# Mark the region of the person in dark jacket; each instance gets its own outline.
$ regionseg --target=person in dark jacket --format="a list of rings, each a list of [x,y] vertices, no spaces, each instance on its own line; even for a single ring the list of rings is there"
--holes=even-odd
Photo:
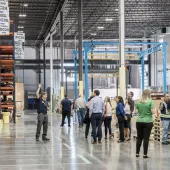
[[[65,122],[65,118],[67,117],[68,121],[68,127],[70,128],[71,127],[70,122],[71,113],[72,109],[72,103],[68,98],[67,94],[65,94],[65,100],[64,98],[61,102],[61,106],[62,118],[62,122],[60,126],[61,127],[63,127]]]
[[[120,137],[118,141],[118,143],[124,142],[125,138],[124,140],[124,123],[126,119],[127,121],[127,119],[124,109],[124,101],[122,97],[121,96],[117,96],[115,99],[115,100],[117,103],[116,111],[116,115],[118,120],[119,128]]]
[[[38,104],[37,108],[38,118],[37,126],[36,135],[36,141],[40,141],[39,140],[41,129],[42,125],[43,126],[43,130],[42,139],[44,141],[48,141],[51,139],[47,138],[48,122],[48,116],[47,112],[48,102],[46,101],[47,97],[47,93],[45,92],[44,92],[40,95],[41,84],[39,84],[38,87],[36,94]]]
[[[87,107],[87,111],[85,117],[84,122],[86,125],[85,134],[85,138],[87,138],[89,133],[89,130],[91,121],[89,115],[89,110],[90,100],[95,96],[91,96],[88,100],[87,106],[85,107]]]

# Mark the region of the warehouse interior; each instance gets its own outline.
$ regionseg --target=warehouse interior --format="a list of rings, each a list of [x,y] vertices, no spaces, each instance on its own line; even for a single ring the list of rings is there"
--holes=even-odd
[[[138,101],[141,97],[143,90],[150,89],[152,98],[155,104],[155,108],[159,113],[159,106],[165,94],[170,93],[170,61],[169,57],[170,51],[170,0],[0,0],[0,103],[0,154],[3,156],[0,160],[0,169],[5,170],[25,170],[29,169],[36,170],[83,170],[102,169],[109,170],[113,169],[118,170],[127,169],[136,170],[168,170],[170,165],[169,160],[169,145],[165,146],[162,145],[162,127],[160,119],[157,113],[153,123],[154,125],[151,134],[149,149],[149,159],[145,160],[135,157],[136,137],[136,121],[138,114],[135,112],[132,121],[132,132],[133,136],[130,142],[126,142],[121,144],[117,143],[118,129],[116,126],[116,117],[114,113],[112,116],[112,126],[114,137],[112,140],[105,140],[103,134],[102,144],[92,145],[90,135],[87,140],[84,138],[85,126],[80,129],[71,116],[71,128],[67,127],[67,119],[65,128],[60,128],[62,116],[60,112],[60,104],[66,93],[72,102],[80,96],[84,97],[86,102],[96,89],[100,90],[100,97],[104,100],[107,95],[112,101],[117,96],[121,96],[125,99],[131,91],[134,93],[133,100]],[[41,92],[47,92],[47,100],[50,104],[50,108],[48,112],[48,135],[51,141],[47,142],[42,141],[38,142],[35,140],[35,136],[37,125],[37,111],[38,105],[36,101],[36,92],[39,84],[41,84]]]

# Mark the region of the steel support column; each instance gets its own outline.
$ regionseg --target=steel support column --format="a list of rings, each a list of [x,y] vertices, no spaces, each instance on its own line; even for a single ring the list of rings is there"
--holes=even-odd
[[[60,14],[60,28],[61,36],[60,34],[61,46],[61,50],[60,48],[61,56],[61,91],[60,98],[63,99],[64,97],[64,39],[63,24],[63,11],[61,11]]]
[[[93,73],[92,71],[91,82],[91,96],[93,92],[94,82]],[[91,55],[92,60],[93,58],[93,50],[92,48]],[[93,70],[93,61],[91,61],[91,67]]]
[[[151,54],[149,54],[148,57],[148,86],[151,86]],[[150,43],[147,47],[148,49],[152,47],[151,46]],[[147,41],[150,42],[150,40]]]
[[[84,52],[85,66],[85,95],[86,103],[88,101],[89,93],[88,80],[88,50],[86,46],[85,47]]]
[[[164,94],[168,93],[167,92],[167,81],[166,78],[167,80],[166,74],[166,70],[167,62],[166,64],[167,60],[166,47],[167,44],[165,42],[163,45],[163,86]]]
[[[125,64],[125,4],[124,0],[119,0],[119,36],[120,42],[119,46],[120,62],[119,77],[120,75],[119,79],[120,87],[120,94],[124,99],[126,95],[126,81]]]
[[[75,51],[73,52],[74,56],[74,97],[76,100],[78,96],[77,95],[77,52]]]
[[[53,105],[52,107],[53,103],[52,101],[53,91],[53,55],[52,51],[53,45],[52,36],[54,35],[50,34],[50,96],[51,108],[51,112],[53,107]]]
[[[79,40],[78,48],[79,54],[78,52],[79,58],[79,95],[83,96],[83,57],[82,53],[83,33],[83,10],[82,6],[83,4],[83,0],[78,0],[78,24]]]
[[[50,34],[50,97],[51,107],[51,111],[52,113],[53,105],[53,36],[56,32],[56,30]]]
[[[43,43],[43,63],[44,77],[44,91],[46,91],[46,61],[45,48],[45,43]]]
[[[66,69],[65,71],[65,91],[67,95],[68,93],[68,86],[67,77],[68,73]]]
[[[39,83],[41,83],[41,69],[39,69]],[[40,54],[40,47],[38,50],[38,55],[39,61],[41,59]],[[40,67],[40,62],[39,65]]]
[[[144,59],[144,55],[141,60],[142,60],[142,65],[141,63],[142,67],[142,92],[145,88],[144,79],[144,70],[145,66]]]

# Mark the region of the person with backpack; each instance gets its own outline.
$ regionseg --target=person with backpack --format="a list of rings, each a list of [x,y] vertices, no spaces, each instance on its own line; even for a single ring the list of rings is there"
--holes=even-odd
[[[105,133],[105,139],[107,139],[107,134],[109,129],[109,139],[112,139],[112,131],[111,127],[112,117],[112,107],[110,99],[111,98],[107,96],[105,99],[105,110],[104,119]]]
[[[162,122],[163,131],[162,136],[162,143],[163,145],[167,145],[170,144],[168,141],[168,133],[170,130],[170,111],[169,113],[170,107],[170,103],[169,94],[165,94],[163,100],[162,98],[162,102],[160,104],[159,108],[161,113],[160,117]]]

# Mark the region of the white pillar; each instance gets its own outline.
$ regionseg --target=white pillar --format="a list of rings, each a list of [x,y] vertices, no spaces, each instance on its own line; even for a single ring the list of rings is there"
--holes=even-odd
[[[51,108],[51,112],[52,110],[52,102],[53,88],[53,41],[52,36],[54,35],[50,34],[50,94]]]
[[[126,81],[125,60],[125,13],[124,4],[124,0],[119,0],[119,38],[120,44],[119,48],[120,54],[120,62],[119,75],[120,91],[120,97],[121,95],[124,99],[126,96]]]

